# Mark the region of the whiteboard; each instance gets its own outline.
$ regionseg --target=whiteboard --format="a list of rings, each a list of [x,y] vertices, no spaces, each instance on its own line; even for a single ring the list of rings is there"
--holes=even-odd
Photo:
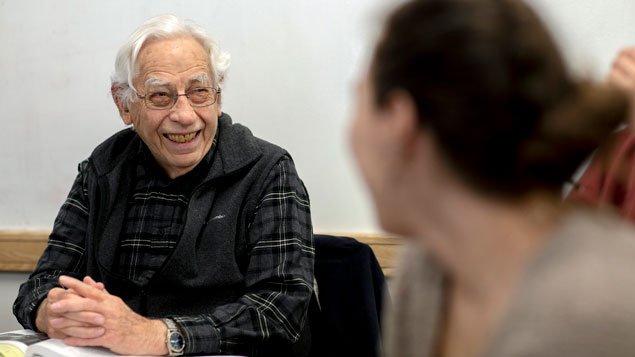
[[[354,87],[365,65],[370,42],[378,20],[391,0],[289,0],[107,1],[67,0],[45,1],[0,1],[0,102],[2,110],[0,140],[0,229],[51,229],[55,216],[75,177],[77,163],[86,158],[97,144],[124,127],[111,100],[109,90],[115,55],[119,47],[136,27],[152,15],[167,13],[194,20],[209,30],[233,57],[223,97],[223,109],[237,121],[251,128],[254,134],[289,150],[310,193],[315,231],[325,232],[378,232],[371,203],[355,167],[348,142],[350,116],[355,104]],[[623,45],[635,43],[635,0],[531,0],[546,17],[574,68],[602,77],[616,51]]]

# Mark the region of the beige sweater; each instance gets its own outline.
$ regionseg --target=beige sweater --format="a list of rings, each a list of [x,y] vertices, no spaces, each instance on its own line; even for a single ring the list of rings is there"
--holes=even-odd
[[[576,211],[568,215],[533,260],[514,295],[501,322],[486,345],[484,357],[515,356],[635,356],[635,228],[609,215],[598,215],[583,211]],[[392,291],[394,308],[387,315],[385,327],[386,334],[384,349],[387,357],[434,356],[444,292],[442,288],[443,272],[419,249],[408,249],[396,274]]]

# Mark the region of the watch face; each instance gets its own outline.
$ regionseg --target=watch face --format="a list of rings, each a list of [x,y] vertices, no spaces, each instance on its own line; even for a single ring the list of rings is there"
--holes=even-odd
[[[184,338],[179,332],[174,332],[170,335],[169,342],[171,347],[174,352],[180,352],[184,349],[185,345]]]

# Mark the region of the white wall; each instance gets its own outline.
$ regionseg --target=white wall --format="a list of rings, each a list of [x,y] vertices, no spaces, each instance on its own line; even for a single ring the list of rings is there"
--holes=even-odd
[[[292,154],[311,194],[315,231],[377,231],[367,197],[354,169],[347,143],[348,118],[353,104],[353,92],[358,71],[363,67],[366,41],[375,17],[381,10],[370,10],[391,0],[259,0],[138,1],[116,0],[102,1],[70,0],[44,1],[0,1],[0,229],[49,229],[76,173],[76,164],[87,156],[99,142],[123,127],[109,96],[109,79],[118,47],[139,24],[152,15],[167,12],[195,20],[210,30],[233,57],[224,98],[224,110],[253,130],[255,134],[287,148]],[[602,77],[617,50],[624,45],[635,43],[635,0],[530,0],[546,17],[547,22],[555,31],[572,65],[577,69]],[[21,275],[0,275],[0,305],[0,331],[14,327],[13,321],[5,322],[4,312],[9,310]]]
[[[134,29],[150,16],[167,12],[195,20],[210,30],[233,59],[223,97],[223,109],[237,121],[247,125],[256,135],[287,148],[293,156],[311,195],[315,228],[320,231],[376,231],[368,203],[354,171],[347,144],[347,124],[359,54],[362,50],[367,7],[375,1],[354,0],[308,1],[287,0],[281,1],[128,1],[119,0],[98,2],[81,0],[39,1],[0,1],[0,43],[2,47],[0,99],[3,104],[0,166],[3,170],[0,188],[0,229],[49,229],[76,173],[77,163],[86,158],[98,143],[123,127],[109,94],[109,77],[113,70],[116,51]]]
[[[570,65],[577,73],[589,75],[604,79],[618,50],[626,45],[635,46],[635,1],[629,0],[525,0],[536,8],[555,35]]]
[[[389,0],[268,1],[242,0],[177,2],[168,0],[136,1],[115,0],[104,2],[78,0],[44,1],[0,1],[0,74],[1,127],[0,229],[49,229],[76,173],[76,164],[89,155],[96,144],[123,127],[109,96],[109,79],[118,47],[132,30],[151,15],[168,12],[195,20],[211,30],[233,58],[224,99],[224,110],[253,130],[255,134],[287,148],[292,154],[311,194],[315,227],[319,231],[377,231],[368,200],[354,169],[347,143],[347,130],[355,79],[363,63],[364,46],[376,6]],[[529,0],[543,10],[575,67],[602,77],[616,51],[623,45],[635,42],[635,0]]]
[[[0,275],[0,332],[20,329],[22,328],[15,318],[12,311],[12,306],[17,294],[20,284],[28,278],[28,274],[22,273],[10,273],[2,272]]]

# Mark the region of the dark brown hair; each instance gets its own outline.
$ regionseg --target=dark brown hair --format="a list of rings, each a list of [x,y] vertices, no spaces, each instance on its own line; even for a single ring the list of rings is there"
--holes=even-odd
[[[374,56],[371,71],[377,105],[382,107],[393,90],[406,90],[416,103],[421,126],[431,130],[450,165],[470,185],[480,190],[508,197],[518,197],[537,190],[557,192],[589,154],[601,143],[626,116],[627,102],[623,95],[615,90],[572,79],[550,35],[532,10],[519,0],[422,0],[405,3],[389,17]]]

